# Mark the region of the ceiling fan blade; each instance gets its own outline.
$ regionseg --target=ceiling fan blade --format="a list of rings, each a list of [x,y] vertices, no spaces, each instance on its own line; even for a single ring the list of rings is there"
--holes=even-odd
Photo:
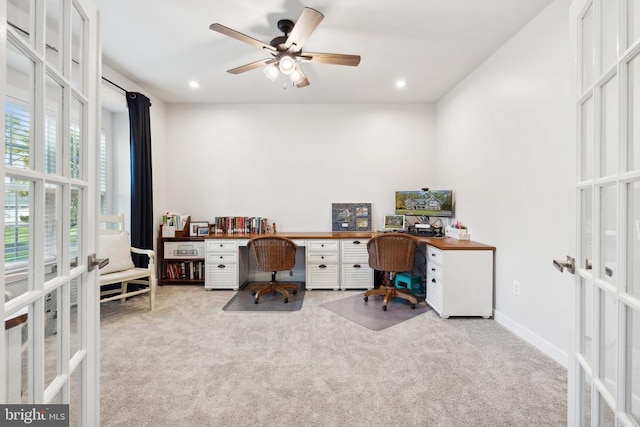
[[[321,53],[307,52],[303,52],[299,55],[296,55],[296,57],[306,62],[317,63],[331,64],[338,65],[355,66],[359,65],[361,58],[359,55],[354,55],[330,53]]]
[[[212,30],[246,43],[272,52],[276,52],[276,49],[272,46],[264,43],[256,39],[251,37],[218,23],[213,23],[215,24],[211,24],[209,28]]]
[[[302,13],[288,37],[285,43],[285,48],[288,49],[293,46],[292,51],[297,52],[301,50],[303,45],[324,18],[323,14],[316,10],[311,8],[305,7]]]
[[[254,69],[259,68],[270,63],[275,62],[275,59],[270,58],[264,59],[257,61],[238,67],[229,70],[226,72],[233,74],[238,74],[246,72]]]

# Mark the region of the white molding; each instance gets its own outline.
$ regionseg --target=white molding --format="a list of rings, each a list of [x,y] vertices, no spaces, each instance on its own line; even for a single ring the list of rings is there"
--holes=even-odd
[[[552,359],[566,368],[568,367],[568,353],[559,348],[538,335],[523,326],[497,310],[494,310],[494,320],[522,339],[535,347]]]

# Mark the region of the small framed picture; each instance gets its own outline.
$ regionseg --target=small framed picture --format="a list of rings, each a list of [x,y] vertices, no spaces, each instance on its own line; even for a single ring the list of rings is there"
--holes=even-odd
[[[209,224],[207,221],[194,221],[190,223],[190,234],[188,234],[192,237],[200,236],[203,235],[199,233],[199,228],[203,228],[204,226],[208,230]]]
[[[205,226],[198,227],[197,231],[197,235],[200,236],[208,236],[209,234],[209,225]]]

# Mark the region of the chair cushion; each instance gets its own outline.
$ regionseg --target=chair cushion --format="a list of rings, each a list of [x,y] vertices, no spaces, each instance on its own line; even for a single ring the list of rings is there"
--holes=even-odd
[[[104,274],[131,269],[135,267],[132,260],[131,255],[128,233],[122,232],[123,233],[111,234],[105,234],[100,236],[100,248],[98,254],[98,258],[109,258],[109,263],[100,270],[100,274]]]

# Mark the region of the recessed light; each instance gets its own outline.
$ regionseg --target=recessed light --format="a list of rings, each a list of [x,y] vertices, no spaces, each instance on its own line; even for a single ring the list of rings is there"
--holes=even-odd
[[[400,88],[404,88],[406,85],[406,81],[404,80],[398,80],[396,83],[396,87]]]
[[[199,87],[200,85],[198,81],[194,80],[193,80],[188,83],[190,87],[194,89]]]

